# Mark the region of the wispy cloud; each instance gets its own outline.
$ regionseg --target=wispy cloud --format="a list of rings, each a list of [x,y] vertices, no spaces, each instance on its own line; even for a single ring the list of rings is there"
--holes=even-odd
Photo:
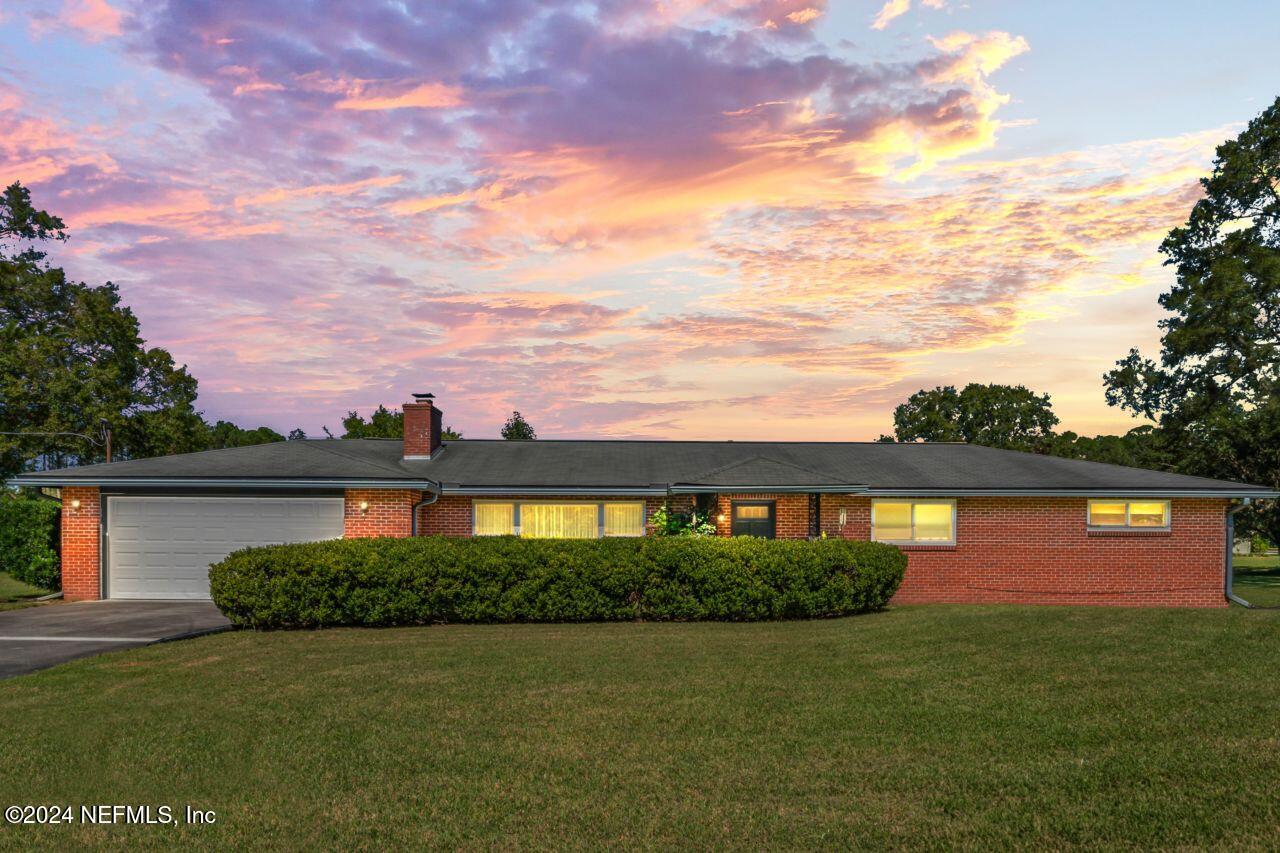
[[[940,361],[1018,345],[1032,326],[1080,298],[1099,299],[1152,280],[1151,247],[1196,196],[1195,177],[1224,130],[1013,159],[1000,155],[1010,69],[1033,47],[1015,33],[962,31],[904,40],[904,49],[880,60],[819,40],[830,9],[818,0],[549,0],[545,2],[312,4],[287,2],[130,4],[117,0],[118,17],[76,30],[119,34],[86,47],[147,96],[110,98],[77,109],[0,85],[0,171],[31,184],[39,202],[65,215],[75,232],[65,257],[76,275],[118,281],[152,342],[169,347],[200,378],[203,404],[222,414],[311,429],[349,408],[396,402],[410,386],[436,389],[455,424],[479,435],[509,408],[529,409],[544,434],[787,437],[874,437],[893,398],[935,377]],[[884,26],[911,8],[905,1],[882,8]]]

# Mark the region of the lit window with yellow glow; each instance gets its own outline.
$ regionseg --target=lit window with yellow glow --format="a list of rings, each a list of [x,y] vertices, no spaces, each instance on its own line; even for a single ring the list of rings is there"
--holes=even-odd
[[[604,503],[604,528],[603,535],[607,537],[634,537],[643,536],[645,532],[645,519],[644,504],[640,502],[628,502],[624,503]]]
[[[645,535],[645,504],[641,501],[599,502],[570,502],[524,501],[509,502],[476,500],[473,504],[473,533],[477,536],[517,535],[526,538],[556,539],[569,538],[635,537]]]
[[[1088,505],[1088,527],[1099,529],[1166,529],[1170,527],[1171,512],[1170,501],[1132,500],[1089,500]]]
[[[520,505],[520,535],[525,538],[598,538],[598,506],[594,504],[544,504],[526,503]]]
[[[877,541],[899,543],[945,545],[955,544],[955,502],[950,500],[874,500],[872,507],[872,540]]]
[[[515,535],[514,517],[514,504],[508,503],[476,502],[474,506],[474,535],[483,536]]]

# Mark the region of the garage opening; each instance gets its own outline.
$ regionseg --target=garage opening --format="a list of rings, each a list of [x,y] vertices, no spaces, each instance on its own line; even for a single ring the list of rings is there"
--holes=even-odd
[[[339,497],[229,497],[109,496],[106,500],[106,539],[103,596],[118,599],[209,599],[208,567],[233,551],[252,546],[306,542],[343,537],[343,499]]]

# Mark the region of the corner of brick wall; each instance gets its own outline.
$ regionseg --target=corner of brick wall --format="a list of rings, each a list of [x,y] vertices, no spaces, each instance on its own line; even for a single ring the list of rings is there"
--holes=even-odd
[[[98,600],[101,596],[101,507],[100,490],[96,487],[77,486],[61,488],[62,511],[61,518],[61,582],[64,600]],[[75,500],[80,502],[79,508],[73,506]]]

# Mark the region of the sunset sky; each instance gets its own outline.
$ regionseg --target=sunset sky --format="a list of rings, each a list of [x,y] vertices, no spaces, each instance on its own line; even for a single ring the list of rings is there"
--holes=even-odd
[[[0,8],[0,181],[27,184],[38,205],[64,216],[73,238],[51,256],[79,279],[117,282],[151,344],[165,347],[198,378],[206,416],[317,434],[349,409],[401,404],[412,391],[435,391],[448,422],[470,437],[493,437],[510,409],[522,410],[542,436],[858,440],[890,431],[892,407],[918,388],[966,381],[1020,383],[1051,394],[1063,427],[1086,433],[1123,431],[1137,423],[1104,402],[1100,375],[1132,347],[1157,348],[1158,295],[1172,279],[1155,247],[1187,215],[1215,148],[1280,95],[1280,4],[1257,2],[1031,2],[1016,0],[405,0],[401,2],[8,0]]]

